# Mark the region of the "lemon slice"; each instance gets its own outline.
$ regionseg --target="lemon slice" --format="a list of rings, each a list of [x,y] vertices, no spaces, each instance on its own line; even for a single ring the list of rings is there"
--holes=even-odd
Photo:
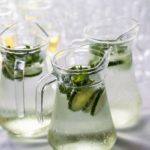
[[[4,43],[7,47],[14,48],[16,45],[16,40],[15,36],[11,35],[6,37],[5,36]]]
[[[32,16],[25,16],[25,19],[28,21],[32,21],[36,20],[36,17]]]
[[[56,36],[51,38],[50,41],[48,48],[48,50],[52,53],[56,53],[59,46],[60,40],[60,39],[59,35]]]

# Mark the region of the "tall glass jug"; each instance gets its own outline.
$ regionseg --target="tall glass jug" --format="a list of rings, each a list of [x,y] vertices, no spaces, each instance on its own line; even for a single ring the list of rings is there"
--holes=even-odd
[[[36,23],[23,22],[21,23],[17,23],[12,25],[4,30],[0,35],[0,53],[1,51],[0,58],[0,125],[4,128],[10,133],[16,136],[21,137],[28,138],[28,137],[32,138],[41,137],[46,135],[50,121],[51,111],[52,111],[51,106],[52,108],[51,102],[46,93],[45,97],[46,105],[44,105],[44,113],[45,119],[43,124],[38,123],[35,113],[35,94],[37,81],[47,72],[45,60],[45,51],[47,46],[48,40],[48,35],[40,25]],[[49,87],[48,91],[52,98],[54,96],[53,91],[54,93],[54,87]]]
[[[84,34],[86,38],[90,44],[92,49],[96,51],[103,51],[107,47],[112,46],[112,50],[108,66],[108,70],[106,80],[106,87],[111,110],[112,116],[116,128],[123,128],[131,126],[136,123],[139,117],[141,106],[141,98],[137,86],[134,73],[134,68],[132,58],[133,41],[136,37],[137,32],[139,28],[139,24],[135,20],[128,18],[109,18],[100,21],[99,23],[92,24],[88,26],[84,29]]]
[[[49,75],[42,80],[37,91],[41,91],[42,96],[37,93],[37,105],[38,115],[39,113],[42,119],[42,108],[43,98],[41,102],[41,98],[43,95],[45,85],[53,82],[57,80],[57,89],[53,114],[52,115],[52,119],[48,135],[48,139],[53,148],[59,150],[67,150],[92,149],[97,150],[101,149],[106,150],[111,148],[115,142],[116,138],[116,133],[112,121],[107,100],[104,82],[105,68],[107,64],[108,50],[105,54],[101,53],[96,54],[92,51],[88,45],[85,46],[74,49],[69,49],[65,51],[61,51],[55,55],[52,62],[53,68],[53,75]],[[100,61],[97,63],[93,60],[97,54]],[[41,86],[44,85],[44,87]]]

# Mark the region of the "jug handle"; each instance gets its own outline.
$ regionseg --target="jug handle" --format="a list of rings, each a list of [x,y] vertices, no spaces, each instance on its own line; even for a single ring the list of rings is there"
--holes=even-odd
[[[40,79],[37,84],[36,91],[35,99],[36,103],[36,112],[38,120],[38,121],[43,122],[43,100],[44,94],[46,87],[57,80],[55,76],[56,75],[51,74],[53,73],[49,73],[47,74]]]
[[[14,66],[14,78],[15,90],[15,94],[16,106],[17,114],[19,118],[23,118],[25,114],[24,98],[24,77],[25,65],[25,61],[23,59],[17,58],[16,58]]]

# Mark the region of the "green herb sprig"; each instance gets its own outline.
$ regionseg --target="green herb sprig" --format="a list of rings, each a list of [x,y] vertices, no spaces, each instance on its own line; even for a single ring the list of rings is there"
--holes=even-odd
[[[91,115],[95,115],[95,110],[98,102],[102,94],[104,89],[100,87],[101,88],[96,89],[93,87],[91,87],[89,86],[95,82],[95,80],[91,79],[87,72],[87,70],[90,66],[89,67],[81,66],[73,66],[70,70],[78,71],[82,71],[82,73],[81,74],[73,75],[65,75],[62,77],[63,81],[59,84],[59,88],[60,92],[66,95],[68,102],[68,108],[73,111],[81,111],[81,110],[88,113],[89,111]]]

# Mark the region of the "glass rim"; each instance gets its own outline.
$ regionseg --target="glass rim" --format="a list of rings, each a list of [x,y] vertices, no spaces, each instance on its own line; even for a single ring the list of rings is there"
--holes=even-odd
[[[81,73],[84,74],[86,71],[86,75],[87,73],[88,75],[93,74],[99,71],[104,69],[104,65],[103,64],[105,61],[107,54],[110,50],[111,49],[113,48],[111,47],[109,47],[103,54],[102,60],[100,60],[100,62],[94,67],[89,68],[81,70],[69,70],[69,68],[61,67],[56,63],[56,61],[57,57],[61,57],[63,55],[68,53],[70,49],[70,52],[80,51],[81,52],[85,51],[89,51],[89,49],[86,49],[83,47],[88,46],[90,45],[88,44],[84,44],[86,45],[79,46],[74,48],[73,46],[73,48],[71,47],[67,49],[62,50],[56,53],[51,61],[52,64],[54,68],[55,68],[63,72],[64,73],[71,74],[75,74],[73,75]],[[82,49],[81,51],[80,48],[82,48]],[[84,48],[84,51],[83,49]]]
[[[71,85],[67,85],[67,83],[62,82],[66,85],[64,86],[69,88],[70,87],[71,87],[75,89],[88,88],[97,87],[97,85],[102,84],[103,84],[102,80],[103,82],[103,79],[100,79],[100,80],[93,83],[92,83],[85,85],[79,86]],[[89,74],[88,73],[88,75],[89,75]],[[61,81],[60,80],[60,82],[61,82]]]
[[[33,53],[39,50],[39,48],[46,46],[49,42],[49,40],[48,42],[49,37],[48,33],[42,28],[40,24],[36,22],[24,21],[19,21],[21,22],[16,22],[12,24],[7,27],[2,31],[1,30],[0,36],[1,36],[10,29],[18,25],[25,24],[23,23],[28,24],[34,25],[38,27],[39,27],[39,28],[43,33],[45,36],[47,40],[45,40],[43,44],[35,46],[35,47],[28,49],[30,48],[22,48],[24,49],[20,48],[16,48],[18,47],[11,48],[7,47],[1,43],[0,44],[0,48],[4,49],[2,50],[0,50],[1,51],[3,51],[9,53],[16,53],[20,54],[25,53]]]
[[[93,35],[89,35],[88,32],[89,30],[90,32],[91,28],[94,28],[100,26],[105,26],[100,24],[104,23],[102,22],[113,20],[120,20],[120,21],[124,19],[125,20],[132,22],[133,24],[128,30],[123,33],[123,34],[133,30],[136,29],[138,29],[140,25],[140,24],[136,19],[128,17],[107,17],[109,18],[105,18],[100,21],[97,23],[88,24],[83,30],[83,35],[86,39],[91,41],[94,42],[100,43],[113,44],[111,45],[116,44],[118,44],[127,43],[135,39],[136,35],[135,34],[128,39],[120,41],[114,40],[104,40],[96,38],[95,39]]]

